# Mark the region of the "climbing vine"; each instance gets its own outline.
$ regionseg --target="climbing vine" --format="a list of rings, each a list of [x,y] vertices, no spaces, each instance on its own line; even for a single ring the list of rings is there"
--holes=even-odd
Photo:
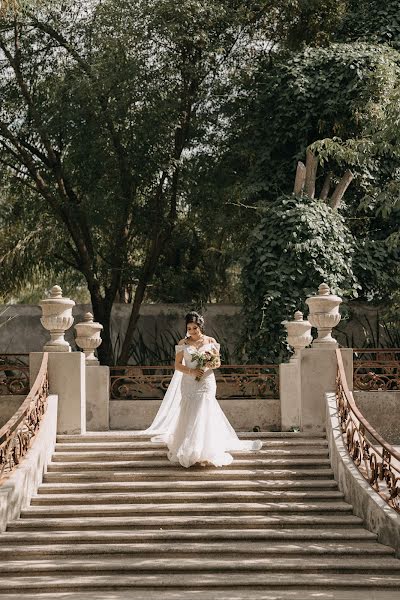
[[[322,200],[304,196],[283,195],[262,210],[262,217],[250,240],[243,271],[243,283],[245,322],[245,334],[244,343],[249,361],[279,362],[288,354],[282,321],[292,317],[295,310],[305,310],[304,302],[308,294],[314,294],[320,283],[324,281],[336,292],[348,296],[357,295],[358,284],[353,272],[352,263],[355,246],[354,240],[341,215]]]

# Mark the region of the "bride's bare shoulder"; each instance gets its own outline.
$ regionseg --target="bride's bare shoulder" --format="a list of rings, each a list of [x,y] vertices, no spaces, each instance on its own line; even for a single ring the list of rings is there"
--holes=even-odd
[[[211,337],[208,337],[208,343],[217,343],[215,338]]]
[[[181,339],[178,343],[177,345],[184,345],[186,344],[186,340],[185,339]]]

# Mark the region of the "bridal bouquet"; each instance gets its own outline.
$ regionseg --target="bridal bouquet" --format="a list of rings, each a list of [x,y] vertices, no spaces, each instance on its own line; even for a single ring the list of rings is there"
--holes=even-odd
[[[199,352],[193,355],[193,360],[197,363],[196,367],[202,369],[209,368],[217,368],[220,363],[218,352],[216,349],[211,351]],[[200,377],[195,377],[196,381],[200,381]]]

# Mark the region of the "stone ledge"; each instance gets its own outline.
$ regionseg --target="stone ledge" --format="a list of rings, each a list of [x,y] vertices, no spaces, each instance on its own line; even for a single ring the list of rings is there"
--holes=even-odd
[[[258,426],[261,431],[274,430],[278,432],[281,428],[280,399],[242,399],[234,400],[222,399],[218,401],[226,416],[236,431],[252,430],[254,426]],[[144,430],[152,423],[162,400],[111,400],[110,405],[110,430]]]
[[[400,558],[400,515],[386,503],[374,489],[367,482],[354,464],[344,444],[338,418],[335,392],[326,393],[326,427],[332,468],[340,490],[344,493],[345,500],[353,505],[354,514],[362,518],[367,529],[377,534],[380,543],[393,547],[396,551],[396,555]]]
[[[39,430],[26,456],[10,475],[0,486],[0,532],[5,531],[9,522],[18,518],[22,509],[28,507],[32,496],[36,493],[55,448],[56,436],[58,396],[50,395],[48,401],[48,405]]]

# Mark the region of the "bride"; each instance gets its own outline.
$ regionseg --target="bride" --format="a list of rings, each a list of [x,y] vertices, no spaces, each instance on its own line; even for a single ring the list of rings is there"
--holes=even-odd
[[[251,441],[243,441],[239,439],[222,410],[216,398],[216,381],[213,369],[220,366],[219,352],[220,346],[215,339],[204,334],[204,318],[196,312],[190,312],[185,316],[187,336],[176,347],[175,372],[158,412],[152,424],[144,433],[155,435],[150,439],[155,442],[165,442],[168,447],[168,459],[187,468],[196,463],[209,463],[215,466],[229,465],[234,459],[228,451],[243,450],[252,451],[259,450],[262,444],[259,440]],[[199,354],[204,358],[206,351],[208,357],[212,357],[212,361],[202,369],[199,365]]]

